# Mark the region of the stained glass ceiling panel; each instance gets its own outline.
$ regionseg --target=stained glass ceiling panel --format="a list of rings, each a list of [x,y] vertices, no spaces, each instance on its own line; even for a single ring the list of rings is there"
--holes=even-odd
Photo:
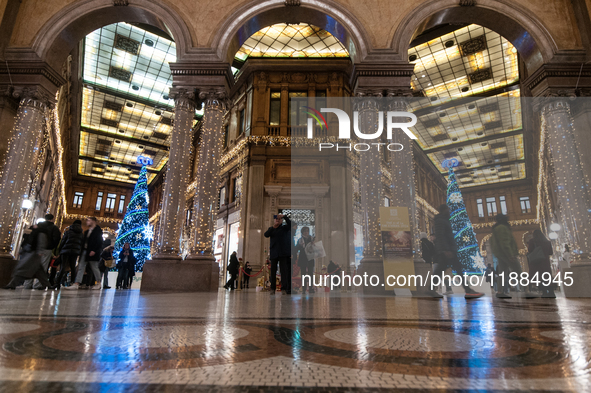
[[[330,33],[318,27],[307,24],[286,24],[282,23],[266,27],[258,31],[246,40],[235,56],[239,61],[244,61],[249,57],[292,57],[296,58],[309,57],[348,57],[349,53],[341,43]]]
[[[118,136],[123,136],[138,139],[139,143],[146,141],[163,145],[169,146],[172,129],[173,115],[172,111],[156,108],[109,94],[99,92],[89,87],[83,87],[81,126],[103,131]]]
[[[172,85],[172,78],[168,62],[176,62],[176,43],[126,23],[119,23],[106,26],[91,33],[85,38],[84,66],[83,79],[87,82],[146,99],[172,107],[174,103],[168,96],[169,89]]]
[[[519,75],[517,50],[510,42],[495,32],[478,25],[470,25],[409,49],[409,61],[415,65],[414,76],[411,81],[411,87],[417,91],[422,90],[425,96],[435,98],[432,104],[440,104],[453,98],[470,96],[506,86],[518,81]]]
[[[148,181],[154,180],[156,172],[162,169],[168,160],[168,149],[172,130],[174,102],[167,96],[172,85],[172,79],[168,62],[176,62],[176,50],[174,42],[126,23],[117,23],[94,31],[85,38],[84,45],[83,83],[81,109],[81,126],[78,171],[82,175],[134,184],[139,173],[139,167],[136,161],[139,155],[151,157],[155,163],[150,168]]]
[[[444,147],[459,143],[514,131],[522,128],[522,119],[520,95],[520,91],[518,89],[490,97],[475,98],[444,107],[429,107],[429,99],[414,100],[410,101],[411,110],[418,116],[418,122],[413,128],[417,135],[419,145],[425,150]]]
[[[521,103],[518,85],[519,75],[517,51],[510,42],[495,32],[478,25],[469,25],[409,49],[409,61],[415,65],[411,88],[426,98],[411,101],[410,108],[419,118],[415,128],[419,144],[437,168],[444,174],[448,170],[442,167],[442,162],[449,158],[457,158],[460,162],[458,181],[463,188],[525,178],[524,147]]]

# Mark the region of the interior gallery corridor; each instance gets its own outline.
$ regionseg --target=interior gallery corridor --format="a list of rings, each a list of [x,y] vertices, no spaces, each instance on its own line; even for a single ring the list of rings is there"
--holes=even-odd
[[[591,392],[591,0],[0,0],[0,392],[341,392]]]

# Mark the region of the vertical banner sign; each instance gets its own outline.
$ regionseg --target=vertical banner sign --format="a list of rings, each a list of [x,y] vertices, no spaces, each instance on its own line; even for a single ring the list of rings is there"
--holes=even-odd
[[[395,288],[407,288],[411,290],[416,290],[416,285],[415,280],[409,277],[415,274],[412,249],[412,240],[408,208],[406,207],[380,207],[380,217],[383,251],[384,279],[391,275],[396,277],[396,285],[392,286],[385,283],[386,290],[392,290]],[[391,285],[394,280],[390,280]]]

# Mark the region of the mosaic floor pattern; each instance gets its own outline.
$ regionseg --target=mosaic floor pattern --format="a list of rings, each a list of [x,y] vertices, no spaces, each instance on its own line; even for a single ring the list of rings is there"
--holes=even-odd
[[[591,300],[564,299],[502,300],[487,297],[468,302],[460,295],[437,299],[390,297],[359,297],[352,294],[325,294],[269,297],[268,293],[155,294],[143,295],[138,291],[69,291],[0,291],[0,391],[89,392],[198,392],[335,391],[339,392],[392,391],[408,392],[459,391],[555,391],[582,392],[591,391],[590,352],[591,324]]]

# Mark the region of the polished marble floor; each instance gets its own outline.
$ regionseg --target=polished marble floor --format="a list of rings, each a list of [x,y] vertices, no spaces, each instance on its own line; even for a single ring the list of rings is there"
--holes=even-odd
[[[287,392],[319,391],[354,392],[380,391],[387,392],[558,391],[581,392],[591,391],[591,299],[494,299],[489,296],[475,300],[465,300],[460,294],[440,299],[401,297],[361,297],[354,293],[321,293],[309,296],[260,293],[251,291],[198,294],[140,294],[139,290],[119,291],[41,291],[21,290],[0,292],[0,392],[268,392],[281,390]]]

